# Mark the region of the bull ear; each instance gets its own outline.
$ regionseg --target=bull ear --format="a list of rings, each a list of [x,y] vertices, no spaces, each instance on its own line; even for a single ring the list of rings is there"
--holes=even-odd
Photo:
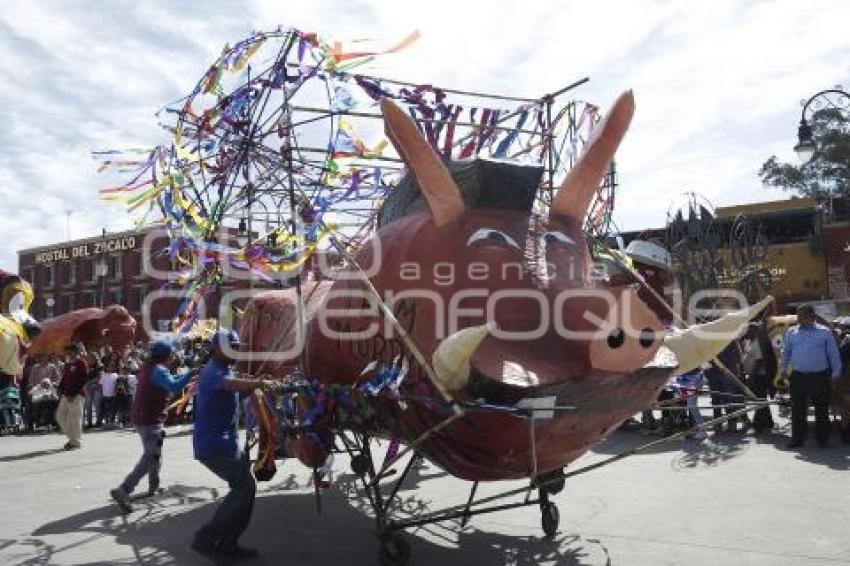
[[[421,135],[410,117],[395,104],[384,97],[380,103],[384,119],[386,134],[413,175],[426,199],[436,225],[441,226],[451,222],[463,213],[465,208],[460,192],[446,167],[433,149]]]
[[[573,219],[579,226],[582,222],[592,199],[603,178],[616,151],[628,128],[634,112],[634,99],[632,91],[629,90],[620,95],[601,123],[595,128],[579,160],[570,171],[553,199],[552,212]]]

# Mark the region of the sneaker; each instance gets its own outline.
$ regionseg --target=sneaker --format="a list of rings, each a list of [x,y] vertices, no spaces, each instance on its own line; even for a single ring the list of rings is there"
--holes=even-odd
[[[79,449],[82,447],[79,443],[75,443],[68,441],[63,447],[63,449],[67,451]]]
[[[132,511],[132,507],[131,503],[130,496],[123,488],[119,487],[109,491],[112,498],[116,503],[123,513],[129,513]]]

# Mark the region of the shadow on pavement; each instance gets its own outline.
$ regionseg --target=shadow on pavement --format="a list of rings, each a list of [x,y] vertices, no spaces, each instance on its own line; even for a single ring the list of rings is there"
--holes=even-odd
[[[677,458],[678,467],[714,466],[744,454],[753,441],[753,437],[743,432],[725,432],[717,434],[710,434],[705,440],[685,439],[678,438],[663,442],[639,452],[635,457],[647,454],[659,454],[667,452],[679,452],[683,454]],[[592,452],[599,454],[610,455],[621,454],[645,445],[663,440],[663,436],[657,435],[644,436],[628,431],[617,431],[606,440],[592,448]]]
[[[829,448],[821,448],[815,442],[813,429],[809,431],[809,436],[805,445],[801,447],[792,449],[787,447],[790,437],[790,428],[789,433],[783,434],[774,433],[764,437],[764,442],[773,444],[779,450],[795,453],[797,459],[814,464],[823,465],[835,470],[850,470],[850,446],[841,443],[840,434],[833,432],[831,435]]]
[[[114,543],[129,547],[132,558],[94,560],[85,564],[140,564],[154,566],[169,564],[210,564],[187,548],[193,534],[213,513],[215,493],[208,489],[189,486],[172,486],[167,494],[136,505],[136,511],[125,518],[111,504],[45,524],[34,531],[31,536],[17,541],[18,557],[24,550],[29,558],[15,563],[26,566],[39,566],[64,562],[61,553],[73,548],[77,557],[82,546],[102,537],[114,537]],[[347,496],[354,484],[353,476],[340,476],[338,487],[325,492],[322,499],[323,513],[317,516],[315,495],[311,492],[287,492],[286,487],[295,485],[286,478],[257,498],[252,524],[243,538],[243,544],[261,549],[261,558],[251,564],[345,565],[356,564],[378,564],[378,543],[372,518],[364,512],[365,504]],[[550,539],[534,536],[513,536],[476,530],[473,525],[462,529],[455,523],[429,525],[409,534],[412,551],[410,566],[437,564],[474,564],[530,566],[540,564],[574,565],[611,564],[607,549],[597,540],[562,534]],[[431,509],[429,504],[411,495],[403,500],[401,509],[409,514]],[[61,535],[75,533],[75,542],[64,546]]]
[[[0,457],[0,462],[11,462],[31,459],[48,455],[60,453],[65,451],[61,446],[60,448],[46,449],[25,453],[9,455]]]

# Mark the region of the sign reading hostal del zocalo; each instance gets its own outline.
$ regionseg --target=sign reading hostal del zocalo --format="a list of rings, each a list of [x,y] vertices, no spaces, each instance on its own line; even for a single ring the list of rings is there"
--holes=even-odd
[[[96,256],[101,254],[135,249],[137,244],[137,240],[136,236],[124,236],[126,237],[113,238],[100,241],[94,241],[72,246],[67,246],[39,252],[35,253],[35,264],[48,263],[76,258],[92,256]]]

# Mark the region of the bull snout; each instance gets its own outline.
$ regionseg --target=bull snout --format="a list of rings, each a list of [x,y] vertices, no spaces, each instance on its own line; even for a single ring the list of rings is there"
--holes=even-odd
[[[589,362],[593,369],[620,372],[630,372],[642,367],[652,359],[662,342],[662,326],[658,317],[639,297],[633,288],[627,288],[617,295],[612,296],[606,316],[600,316],[591,311],[587,311],[584,316],[597,329],[589,339]]]

